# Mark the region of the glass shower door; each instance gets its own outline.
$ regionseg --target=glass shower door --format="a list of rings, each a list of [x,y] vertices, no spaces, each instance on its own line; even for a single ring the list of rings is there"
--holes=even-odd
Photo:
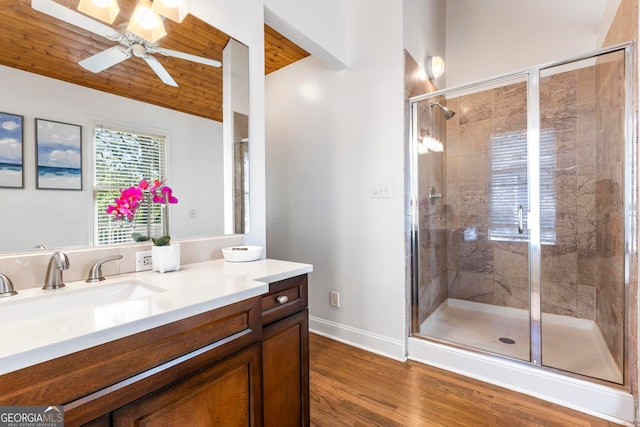
[[[429,98],[414,104],[415,124],[415,162],[418,208],[418,292],[417,297],[419,318],[413,322],[421,335],[526,361],[530,361],[529,266],[529,233],[526,214],[529,210],[527,75],[522,75],[503,80],[499,84],[465,93],[451,93],[444,97]]]
[[[574,63],[569,67],[553,67],[541,71],[540,86],[540,139],[541,253],[540,276],[542,323],[542,365],[617,383],[623,383],[625,296],[624,266],[625,262],[624,232],[625,174],[625,56],[622,50],[600,56],[592,60]]]
[[[411,166],[413,301],[412,333],[429,339],[520,360],[573,375],[624,385],[629,382],[628,318],[634,314],[628,309],[635,296],[636,271],[631,261],[637,254],[636,243],[635,122],[633,118],[633,51],[629,44],[609,47],[600,52],[476,84],[415,97],[411,99],[412,147]]]

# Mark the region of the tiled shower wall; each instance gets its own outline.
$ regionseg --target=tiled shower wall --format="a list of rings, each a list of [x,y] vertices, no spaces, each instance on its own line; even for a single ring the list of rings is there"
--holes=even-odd
[[[447,256],[449,297],[497,305],[521,308],[528,307],[528,289],[527,244],[520,243],[488,241],[489,219],[489,194],[491,137],[526,129],[526,85],[522,82],[498,88],[475,93],[448,100],[446,105],[459,113],[447,123],[446,175],[447,191],[446,208],[449,226]]]
[[[445,205],[447,194],[445,190],[445,152],[431,151],[418,155],[418,186],[420,190],[419,201],[419,223],[418,236],[420,245],[419,254],[419,309],[420,324],[441,305],[448,298],[447,261],[447,237],[448,229]],[[437,107],[431,107],[430,103],[437,100],[433,99],[418,104],[419,128],[422,136],[429,130],[446,144],[446,129],[443,112]],[[430,198],[430,193],[441,194],[444,198]]]
[[[634,244],[629,256],[631,261],[629,267],[629,282],[626,302],[622,304],[619,300],[614,300],[615,307],[606,308],[604,304],[600,305],[606,298],[607,291],[601,287],[606,281],[599,282],[596,291],[597,298],[596,311],[597,321],[609,347],[619,365],[623,357],[622,331],[628,330],[625,345],[628,357],[626,368],[628,368],[625,382],[629,385],[637,400],[638,394],[638,355],[636,350],[638,346],[638,275],[637,250]],[[622,0],[603,45],[608,46],[629,41],[638,41],[638,0]],[[597,86],[596,96],[599,102],[607,97],[607,86],[614,81],[606,78],[609,73],[601,62],[596,72]],[[606,126],[598,125],[597,150],[605,150],[606,138]],[[608,121],[604,117],[614,118],[616,114],[610,114],[603,110],[598,112],[598,123],[603,124]],[[638,93],[637,74],[630,89],[632,94]],[[606,258],[604,252],[597,254],[599,264],[606,264]],[[638,229],[637,212],[633,212],[631,219],[635,229]],[[637,152],[637,135],[632,143],[634,152]],[[619,295],[621,290],[616,287],[607,289]],[[597,215],[607,215],[596,206]],[[633,68],[637,69],[637,55],[635,55]],[[637,118],[637,103],[632,113]],[[607,267],[603,265],[600,271],[604,272]],[[634,189],[637,201],[637,185]],[[597,236],[603,230],[596,229]],[[625,328],[623,319],[628,320]],[[637,235],[632,236],[637,243]],[[624,312],[625,307],[629,312]]]
[[[542,312],[595,320],[595,277],[594,272],[595,250],[595,132],[595,101],[594,66],[581,69],[541,78],[540,93],[541,114],[540,123],[542,130],[553,130],[556,148],[555,167],[555,187],[556,215],[555,219],[556,243],[552,245],[543,245],[541,266]]]
[[[598,325],[616,362],[622,367],[624,352],[625,289],[624,284],[624,146],[621,142],[624,138],[624,57],[619,52],[600,59],[595,68],[595,95],[597,107],[595,117],[595,142],[596,148],[595,173],[595,264],[596,316]]]
[[[420,129],[435,128],[445,143],[445,154],[433,152],[419,156],[420,220],[420,308],[422,321],[447,297],[517,308],[529,309],[528,266],[527,243],[488,241],[491,138],[495,136],[527,129],[526,83],[522,82],[446,100],[446,105],[458,113],[453,119],[445,122],[441,110],[429,108],[429,102],[422,102]],[[541,78],[541,128],[553,133],[555,140],[555,243],[542,246],[542,311],[594,320],[621,319],[621,314],[608,307],[623,307],[620,272],[621,254],[613,252],[617,265],[601,254],[622,250],[622,212],[612,216],[610,210],[622,205],[621,191],[622,169],[620,123],[603,117],[612,115],[622,121],[621,103],[613,99],[599,99],[596,107],[596,95],[621,98],[620,68],[608,67],[608,74],[618,69],[615,77],[607,77],[598,65]],[[616,281],[618,288],[595,286],[603,283],[605,277]],[[617,92],[602,86],[617,77]],[[596,316],[596,290],[607,303],[600,305]],[[430,191],[444,194],[444,198],[433,201],[428,198]],[[477,233],[476,237],[464,239],[465,230]],[[606,174],[607,182],[595,175]],[[597,221],[597,205],[601,213]],[[611,151],[605,147],[619,147]],[[604,140],[597,145],[596,138]],[[600,130],[597,126],[610,126]]]
[[[446,174],[447,188],[447,214],[449,229],[447,247],[448,297],[511,307],[529,309],[528,244],[521,242],[488,241],[489,213],[489,191],[491,138],[503,134],[526,129],[526,83],[521,82],[448,100],[448,106],[460,113],[447,124]],[[542,246],[542,311],[595,320],[596,276],[595,164],[596,150],[595,67],[580,69],[541,78],[541,129],[552,133],[555,139],[555,224],[556,242]],[[477,230],[476,240],[464,238],[464,230]]]

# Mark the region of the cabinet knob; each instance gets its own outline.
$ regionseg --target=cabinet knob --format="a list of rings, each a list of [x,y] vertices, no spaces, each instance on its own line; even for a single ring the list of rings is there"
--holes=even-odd
[[[287,303],[289,299],[288,298],[286,295],[281,295],[283,296],[278,296],[276,299],[279,304],[283,304]]]

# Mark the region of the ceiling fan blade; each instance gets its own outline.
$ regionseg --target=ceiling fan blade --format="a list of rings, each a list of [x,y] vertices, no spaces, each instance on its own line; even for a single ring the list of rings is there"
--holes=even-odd
[[[122,38],[121,34],[111,27],[94,20],[84,15],[61,5],[50,0],[32,0],[31,3],[33,9],[70,24],[106,38],[114,41],[118,41]]]
[[[164,67],[157,59],[152,56],[148,55],[143,55],[142,57],[164,83],[171,86],[178,87],[177,83],[174,80]]]
[[[95,73],[98,73],[119,63],[131,57],[130,49],[127,49],[121,46],[114,46],[99,53],[89,57],[79,62],[79,65],[86,69]]]
[[[223,64],[219,61],[198,56],[168,49],[158,47],[153,50],[160,54],[199,63],[215,67],[221,67]]]

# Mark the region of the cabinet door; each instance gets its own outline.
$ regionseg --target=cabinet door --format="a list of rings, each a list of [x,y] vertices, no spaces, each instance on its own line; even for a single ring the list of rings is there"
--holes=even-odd
[[[260,426],[262,418],[261,403],[260,345],[256,344],[226,359],[130,404],[113,412],[113,426],[129,426],[178,427],[189,426],[207,427],[212,426]]]
[[[109,413],[91,422],[85,424],[81,427],[111,427],[111,421]]]
[[[306,309],[277,322],[272,324],[263,330],[263,391],[264,425],[268,427],[296,427],[309,425],[309,376],[308,347],[309,343],[308,330],[308,313]]]

